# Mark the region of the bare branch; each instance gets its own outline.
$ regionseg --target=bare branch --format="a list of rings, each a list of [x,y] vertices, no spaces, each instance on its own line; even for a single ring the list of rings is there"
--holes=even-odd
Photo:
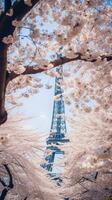
[[[3,190],[1,194],[0,199],[1,200],[5,200],[5,198],[8,192],[7,188],[6,188],[4,189]]]
[[[0,183],[5,187],[6,187],[6,183],[0,178]]]
[[[5,200],[5,198],[9,190],[11,190],[14,186],[13,184],[13,180],[11,172],[7,164],[5,164],[3,165],[6,170],[9,177],[9,182],[7,185],[1,178],[0,181],[5,188],[3,190],[0,196],[0,200]]]
[[[9,165],[4,164],[4,166],[6,170],[9,177],[9,182],[8,186],[9,188],[13,188],[13,182],[12,175],[8,166]]]

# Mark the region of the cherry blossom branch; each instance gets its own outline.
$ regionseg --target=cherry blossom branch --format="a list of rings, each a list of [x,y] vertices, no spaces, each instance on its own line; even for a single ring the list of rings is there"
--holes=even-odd
[[[85,56],[80,53],[77,53],[75,57],[73,58],[62,57],[50,62],[51,65],[52,63],[53,67],[57,67],[57,66],[69,63],[73,61],[82,61],[89,62],[93,63],[97,61],[98,58],[92,58],[90,55],[90,58],[86,58],[86,56],[84,57]],[[32,66],[26,66],[26,67],[25,71],[21,74],[16,74],[16,73],[12,71],[11,73],[10,71],[9,78],[8,82],[21,75],[35,74],[38,73],[43,72],[47,70],[48,70],[48,66],[47,65],[43,65],[45,66],[39,68],[38,66],[38,69],[36,65]],[[102,55],[100,56],[99,56],[101,61],[104,61],[106,59],[107,61],[111,61],[112,59],[112,55]]]

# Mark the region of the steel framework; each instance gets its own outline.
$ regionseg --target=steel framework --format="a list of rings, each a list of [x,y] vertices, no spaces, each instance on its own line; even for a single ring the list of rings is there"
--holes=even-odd
[[[46,141],[47,145],[45,153],[45,163],[41,166],[47,170],[48,170],[49,174],[56,179],[56,174],[51,171],[53,171],[54,161],[55,163],[55,158],[56,154],[64,154],[64,151],[62,151],[59,145],[63,143],[69,142],[69,139],[66,138],[66,126],[65,115],[65,111],[63,95],[63,90],[61,86],[61,81],[62,83],[63,78],[62,74],[63,70],[62,66],[56,68],[57,76],[55,79],[55,92],[54,94],[55,96],[53,108],[52,120],[50,134]],[[58,178],[59,180],[59,177]],[[61,182],[61,179],[60,180]]]

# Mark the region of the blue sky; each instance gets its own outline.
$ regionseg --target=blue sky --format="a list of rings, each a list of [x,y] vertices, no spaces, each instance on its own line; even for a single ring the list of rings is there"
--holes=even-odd
[[[105,0],[106,5],[112,6],[112,0]]]
[[[15,112],[19,114],[24,115],[27,117],[31,117],[30,119],[25,121],[24,126],[24,127],[32,129],[35,129],[40,132],[43,133],[49,132],[51,123],[52,115],[53,104],[54,86],[55,79],[48,76],[43,73],[41,73],[34,76],[41,79],[43,84],[48,84],[52,85],[52,88],[48,90],[44,86],[41,88],[40,88],[38,93],[33,95],[32,96],[28,98],[24,98],[24,97],[19,100],[20,103],[21,101],[23,105],[19,107],[18,106],[16,110],[15,108]]]
[[[25,120],[22,124],[23,127],[33,130],[33,129],[37,131],[37,133],[39,133],[45,135],[49,135],[51,125],[53,108],[53,100],[55,85],[55,78],[53,78],[43,73],[39,73],[34,76],[41,79],[44,86],[41,88],[40,88],[38,93],[31,96],[32,97],[27,98],[23,97],[19,100],[18,101],[23,104],[22,105],[14,109],[14,112],[17,114],[28,117],[30,119]],[[45,88],[45,84],[49,84],[53,86],[52,87],[51,89],[47,89]],[[68,115],[68,107],[66,106],[65,105],[66,115]],[[69,128],[68,125],[67,123],[67,128]]]

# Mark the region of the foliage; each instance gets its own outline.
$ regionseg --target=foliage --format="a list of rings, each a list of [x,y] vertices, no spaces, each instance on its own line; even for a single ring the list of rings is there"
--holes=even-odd
[[[69,181],[65,193],[72,199],[83,199],[102,200],[106,195],[109,196],[111,191],[110,186],[110,179],[111,149],[110,142],[111,138],[112,106],[112,59],[111,46],[112,40],[111,35],[112,31],[111,20],[112,14],[112,9],[106,1],[96,0],[97,1],[89,0],[78,1],[76,0],[61,0],[42,0],[38,1],[34,0],[26,0],[14,1],[10,7],[11,0],[9,0],[4,11],[1,6],[0,15],[0,79],[0,124],[6,121],[7,117],[5,116],[6,112],[4,108],[5,96],[11,103],[16,104],[16,99],[12,98],[13,93],[18,89],[22,89],[28,86],[30,87],[29,93],[33,94],[39,90],[39,88],[43,86],[40,80],[35,80],[32,74],[43,72],[52,77],[60,76],[51,68],[61,65],[65,65],[63,74],[64,78],[61,84],[64,89],[64,96],[65,102],[69,105],[71,113],[71,118],[69,122],[73,128],[73,134],[70,135],[71,139],[71,147],[68,148],[70,160],[66,161],[68,169],[67,174]],[[8,138],[4,136],[1,147],[2,156],[6,159],[1,161],[9,161],[14,177],[16,172],[14,167],[17,162],[20,164],[18,172],[25,171],[29,178],[24,174],[25,181],[20,183],[26,186],[22,188],[17,184],[13,194],[17,191],[22,198],[26,198],[26,190],[32,195],[36,192],[37,198],[41,199],[38,187],[33,187],[40,181],[38,171],[35,177],[36,184],[32,172],[32,164],[28,158],[24,157],[23,151],[29,150],[28,155],[33,151],[29,149],[30,143],[25,143],[23,134],[14,133],[9,129],[11,137]],[[88,172],[90,180],[90,175],[93,171],[98,172],[97,180],[88,181]],[[17,177],[21,182],[21,174],[16,173]],[[16,160],[16,156],[22,153],[22,156]],[[22,96],[30,96],[26,91]],[[14,164],[11,160],[13,152],[14,156]],[[30,178],[32,186],[30,187],[28,180]],[[57,100],[61,97],[57,96],[53,98]],[[31,199],[36,197],[28,196]],[[17,139],[20,141],[18,145]],[[33,169],[35,171],[35,163]],[[7,143],[10,138],[11,140]]]
[[[111,174],[112,151],[111,145],[112,129],[111,124],[112,118],[112,114],[106,113],[102,110],[103,111],[97,112],[85,113],[84,111],[80,112],[76,111],[75,116],[69,120],[73,129],[69,135],[71,143],[69,144],[68,148],[65,149],[67,158],[66,159],[66,166],[65,181],[66,185],[65,192],[71,199],[83,200],[81,199],[102,200],[105,196],[109,197],[112,191],[111,186],[112,175]]]
[[[38,134],[30,130],[26,130],[22,128],[21,127],[21,123],[24,119],[21,118],[16,116],[16,119],[12,118],[5,123],[5,125],[1,126],[0,129],[0,199],[2,199],[1,196],[4,190],[4,184],[7,184],[10,180],[10,179],[4,166],[6,165],[8,168],[11,174],[12,178],[12,188],[8,187],[8,192],[5,199],[10,200],[14,199],[15,200],[27,199],[30,200],[34,199],[35,200],[47,200],[51,199],[53,200],[57,199],[61,199],[58,188],[57,187],[54,182],[52,182],[45,172],[40,166],[41,162],[42,162],[43,148],[41,143],[38,138],[39,138]]]
[[[49,0],[45,2],[41,1],[27,14],[27,18],[25,17],[20,23],[17,19],[12,20],[12,26],[16,27],[16,29],[12,36],[8,35],[9,39],[3,38],[3,43],[14,43],[9,47],[8,58],[8,71],[12,74],[12,78],[10,74],[11,83],[8,87],[8,92],[10,88],[20,87],[20,88],[24,86],[23,81],[28,85],[29,83],[24,75],[25,74],[31,74],[47,70],[47,74],[55,76],[57,75],[52,73],[51,68],[60,64],[66,63],[72,61],[66,59],[72,59],[78,62],[72,62],[73,70],[75,69],[76,74],[79,70],[80,67],[82,70],[81,75],[83,75],[83,78],[88,76],[92,79],[85,85],[81,84],[81,91],[77,91],[77,95],[76,93],[75,96],[81,96],[82,90],[86,90],[87,93],[92,93],[93,98],[98,98],[98,94],[104,93],[102,94],[108,93],[111,81],[111,33],[112,29],[111,24],[111,7],[106,6],[102,1],[84,1],[80,2],[69,0],[71,1],[66,0],[63,6],[63,1],[51,1]],[[92,88],[96,86],[97,83],[96,93],[92,92]],[[106,106],[108,102],[110,103],[110,99],[108,99],[103,106]],[[25,1],[30,7],[31,1]],[[101,76],[105,76],[105,79],[101,80]],[[21,78],[23,80],[21,83]],[[102,39],[105,37],[105,40]],[[71,85],[74,86],[74,83]],[[21,76],[19,75],[24,74]]]

